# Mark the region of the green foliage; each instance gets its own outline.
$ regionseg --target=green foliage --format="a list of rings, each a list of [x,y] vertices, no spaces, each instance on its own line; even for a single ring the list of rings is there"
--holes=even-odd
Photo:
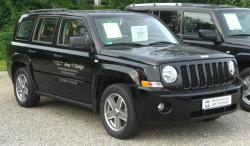
[[[2,59],[6,57],[8,48],[9,48],[10,44],[10,40],[12,39],[13,33],[13,27],[11,26],[8,26],[4,27],[2,28],[4,29],[0,30],[0,59]]]
[[[97,10],[110,9],[111,9],[113,8],[109,5],[103,5],[99,6],[95,6],[94,9]]]
[[[0,71],[5,71],[6,69],[6,60],[2,60],[4,59],[0,60]]]

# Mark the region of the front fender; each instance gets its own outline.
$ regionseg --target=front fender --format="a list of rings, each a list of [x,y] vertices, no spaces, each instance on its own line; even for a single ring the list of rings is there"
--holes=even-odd
[[[131,80],[132,82],[133,80],[133,84],[137,86],[140,86],[139,76],[138,72],[134,69],[130,67],[120,66],[121,65],[107,64],[102,64],[101,66],[100,64],[99,70],[97,70],[94,76],[94,78],[92,88],[92,102],[94,106],[93,109],[96,110],[97,96],[98,96],[97,93],[99,83],[98,83],[100,78],[103,74],[103,73],[107,72],[111,72],[111,71],[115,73],[115,72],[119,74],[124,74],[128,75]]]

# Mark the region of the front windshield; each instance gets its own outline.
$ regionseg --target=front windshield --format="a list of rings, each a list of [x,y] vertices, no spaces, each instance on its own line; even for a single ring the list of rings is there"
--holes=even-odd
[[[222,21],[223,19],[224,28],[226,28],[226,30],[229,36],[246,36],[250,35],[250,10],[236,10],[232,11],[222,11],[221,13]]]
[[[99,17],[94,18],[95,23],[98,33],[99,36],[105,46],[122,45],[127,46],[133,44],[133,45],[142,46],[154,45],[173,44],[177,44],[178,42],[174,36],[170,32],[162,23],[153,17],[152,16],[134,15],[128,14],[127,16],[123,15]]]

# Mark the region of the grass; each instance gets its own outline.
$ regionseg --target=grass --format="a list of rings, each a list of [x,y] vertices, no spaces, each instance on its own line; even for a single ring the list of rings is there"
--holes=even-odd
[[[0,71],[6,71],[6,66],[7,68],[6,64],[6,60],[2,59],[0,61]]]

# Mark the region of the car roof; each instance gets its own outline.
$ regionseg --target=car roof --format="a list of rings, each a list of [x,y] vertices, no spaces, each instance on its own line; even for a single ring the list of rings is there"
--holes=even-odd
[[[131,10],[152,10],[156,8],[162,9],[167,8],[179,8],[184,7],[197,8],[202,9],[219,10],[234,9],[245,10],[250,10],[246,8],[235,7],[237,6],[222,5],[208,4],[203,4],[185,3],[142,3],[140,4],[132,4],[127,6],[126,9]]]

